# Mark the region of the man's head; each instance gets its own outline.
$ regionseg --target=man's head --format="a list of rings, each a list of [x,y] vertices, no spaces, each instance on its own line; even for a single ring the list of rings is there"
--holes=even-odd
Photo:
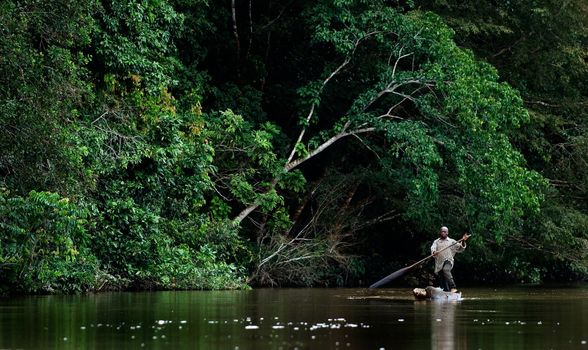
[[[444,226],[440,228],[439,235],[441,239],[444,239],[448,237],[448,228]]]

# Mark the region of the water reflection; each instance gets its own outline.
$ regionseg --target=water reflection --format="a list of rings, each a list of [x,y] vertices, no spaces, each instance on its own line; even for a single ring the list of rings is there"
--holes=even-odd
[[[414,302],[409,290],[383,289],[374,294],[358,289],[314,289],[201,292],[117,293],[82,296],[67,296],[0,298],[0,348],[53,349],[119,349],[123,348],[176,349],[341,349],[529,349],[542,348],[565,349],[588,349],[588,288],[556,290],[469,290],[467,299],[459,302]]]
[[[456,347],[456,342],[455,315],[459,302],[445,301],[433,301],[430,303],[432,308],[431,317],[431,349],[434,350],[460,349],[460,347]]]

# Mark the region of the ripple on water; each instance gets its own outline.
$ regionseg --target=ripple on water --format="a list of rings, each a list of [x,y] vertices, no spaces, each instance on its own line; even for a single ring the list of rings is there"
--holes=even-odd
[[[352,323],[343,318],[330,318],[325,322],[310,323],[305,321],[293,322],[276,322],[272,325],[268,325],[268,327],[274,330],[292,329],[294,331],[298,331],[302,330],[307,331],[314,331],[322,329],[360,328],[370,328],[370,325],[362,323]],[[254,322],[251,318],[247,317],[245,320],[248,324],[244,325],[245,330],[255,330],[260,329],[260,325],[263,325],[263,318],[259,318],[259,322]],[[208,324],[216,324],[220,321],[210,320],[209,319]],[[233,320],[234,323],[242,322],[244,321]],[[400,322],[404,322],[404,319],[399,319]],[[274,318],[276,321],[278,318]]]

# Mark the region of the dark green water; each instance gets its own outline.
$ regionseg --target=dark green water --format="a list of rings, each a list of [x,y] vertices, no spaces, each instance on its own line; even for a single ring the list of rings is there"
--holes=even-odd
[[[415,302],[408,289],[381,289],[374,291],[359,289],[269,289],[247,291],[124,293],[113,293],[84,296],[39,296],[0,299],[0,349],[285,349],[584,349],[588,349],[588,287],[559,289],[512,288],[495,290],[483,289],[464,289],[464,300],[457,302]]]

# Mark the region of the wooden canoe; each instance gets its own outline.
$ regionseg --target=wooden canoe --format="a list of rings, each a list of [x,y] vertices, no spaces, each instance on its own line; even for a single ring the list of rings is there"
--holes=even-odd
[[[422,300],[448,301],[457,301],[462,299],[462,295],[461,292],[445,292],[440,288],[436,287],[428,286],[425,288],[417,288],[413,289],[413,294],[416,300]]]

